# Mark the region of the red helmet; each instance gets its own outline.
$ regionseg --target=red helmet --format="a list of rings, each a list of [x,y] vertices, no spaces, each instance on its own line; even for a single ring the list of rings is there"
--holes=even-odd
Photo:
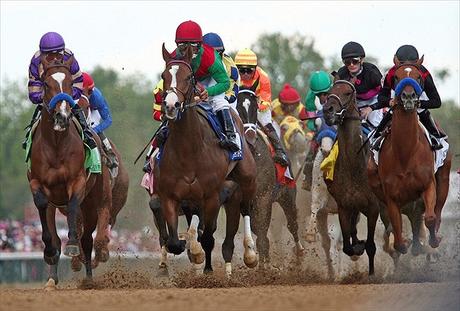
[[[182,23],[177,27],[176,32],[175,42],[177,43],[186,42],[197,42],[201,43],[202,41],[202,32],[201,27],[195,22],[190,20]]]
[[[279,101],[283,104],[287,105],[291,105],[299,103],[301,99],[299,94],[297,90],[290,85],[291,84],[286,83],[283,88],[279,94]]]
[[[92,90],[94,87],[95,86],[93,78],[87,73],[85,72],[82,73],[83,79],[83,88],[85,89]]]

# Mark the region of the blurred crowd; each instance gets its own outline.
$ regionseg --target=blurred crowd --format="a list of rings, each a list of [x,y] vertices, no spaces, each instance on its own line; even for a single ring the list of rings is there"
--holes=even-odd
[[[28,222],[13,220],[0,220],[0,252],[42,252],[44,248],[41,236],[42,231],[40,221]],[[140,231],[136,231],[124,229],[115,229],[111,230],[109,249],[113,251],[136,253],[145,251],[152,252],[158,251],[160,248],[157,234],[152,232],[151,228],[145,227]],[[67,242],[67,225],[64,223],[57,223],[58,233],[63,245]]]

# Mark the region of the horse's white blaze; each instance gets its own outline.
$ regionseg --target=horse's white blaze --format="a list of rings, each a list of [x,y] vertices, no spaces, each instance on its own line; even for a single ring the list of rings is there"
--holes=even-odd
[[[171,88],[176,88],[177,86],[177,80],[176,75],[178,71],[179,67],[178,65],[173,65],[169,71],[172,77],[171,86]]]
[[[61,72],[57,72],[53,74],[52,73],[51,77],[58,82],[60,89],[61,93],[62,91],[62,82],[63,82],[65,78],[65,74]]]
[[[67,103],[65,100],[61,102],[60,107],[60,113],[65,117],[69,116],[67,114],[66,105],[67,107]]]
[[[403,70],[405,70],[408,77],[409,77],[410,74],[412,70],[412,68],[406,68]]]
[[[251,103],[249,99],[246,98],[243,102],[242,104],[243,106],[246,110],[247,111],[249,112],[249,108]]]
[[[176,93],[172,92],[170,92],[166,95],[165,100],[166,106],[170,108],[174,108],[175,107],[175,103],[179,101],[179,99]]]

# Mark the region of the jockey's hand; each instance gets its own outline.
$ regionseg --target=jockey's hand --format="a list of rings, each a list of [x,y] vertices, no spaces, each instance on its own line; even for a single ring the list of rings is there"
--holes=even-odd
[[[205,88],[202,92],[200,92],[199,96],[202,101],[207,101],[209,97],[208,92]]]
[[[369,114],[373,111],[372,108],[368,107],[365,107],[360,110],[361,117],[365,120],[367,120]]]

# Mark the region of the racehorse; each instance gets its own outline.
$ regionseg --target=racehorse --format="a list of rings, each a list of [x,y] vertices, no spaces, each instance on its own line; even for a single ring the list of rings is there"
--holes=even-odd
[[[354,85],[344,80],[336,80],[333,85],[323,108],[325,121],[329,125],[338,125],[338,145],[339,151],[334,170],[333,180],[325,179],[327,187],[337,204],[339,217],[343,240],[343,252],[351,257],[362,255],[365,249],[369,259],[369,275],[374,274],[374,258],[376,250],[374,239],[375,227],[379,213],[380,203],[370,188],[367,175],[367,156],[362,146],[363,142],[360,123],[360,116],[356,102],[356,91]],[[367,217],[367,238],[365,242],[358,240],[356,227],[360,211]]]
[[[103,166],[101,174],[90,174],[86,172],[84,164],[85,160],[85,151],[80,133],[72,120],[71,108],[76,104],[72,98],[72,76],[70,72],[73,56],[66,62],[59,60],[48,60],[42,56],[43,71],[42,80],[44,84],[44,109],[35,133],[30,156],[30,169],[27,174],[34,202],[39,212],[42,229],[42,239],[45,245],[44,254],[44,260],[50,267],[49,278],[45,289],[55,289],[58,282],[57,270],[61,249],[61,241],[56,232],[55,219],[55,211],[58,207],[62,213],[66,215],[69,231],[68,235],[69,239],[64,249],[64,254],[73,257],[80,256],[80,237],[78,236],[77,217],[81,214],[84,229],[81,238],[81,244],[85,258],[86,278],[87,283],[91,284],[92,278],[91,255],[93,244],[92,233],[97,225],[97,231],[94,243],[95,249],[95,260],[102,262],[107,261],[109,256],[107,245],[109,241],[108,232],[108,227],[110,220],[110,207],[112,203],[112,195],[110,190],[108,170]],[[99,147],[101,141],[96,138]]]
[[[296,172],[301,166],[305,158],[305,154],[310,147],[310,141],[306,137],[305,133],[302,127],[302,122],[294,116],[286,116],[281,122],[279,126],[280,128],[280,137],[283,144],[290,160],[292,168]]]
[[[168,138],[162,147],[160,162],[154,168],[156,182],[156,191],[160,198],[161,209],[167,225],[168,235],[166,246],[167,251],[178,255],[183,252],[186,244],[184,240],[179,240],[177,230],[179,204],[185,200],[189,202],[192,216],[189,231],[189,239],[191,243],[197,244],[198,223],[202,222],[203,230],[200,241],[205,253],[205,272],[212,272],[211,257],[211,252],[214,246],[214,234],[220,205],[219,195],[227,178],[234,180],[239,186],[241,190],[241,202],[240,207],[245,223],[245,231],[244,244],[245,248],[244,261],[247,266],[255,267],[258,261],[250,229],[250,219],[249,212],[256,190],[256,165],[245,140],[242,138],[242,147],[243,159],[237,162],[231,162],[227,151],[219,146],[219,139],[209,125],[207,119],[200,114],[199,109],[193,99],[196,87],[195,78],[191,67],[192,51],[190,46],[182,59],[176,59],[172,57],[163,44],[162,51],[166,65],[162,75],[164,82],[164,100],[163,105],[164,115],[169,121],[169,129]],[[193,262],[200,263],[201,252],[191,252],[191,258]],[[233,117],[237,129],[241,134],[243,130],[241,122],[234,113]]]
[[[417,112],[420,102],[419,98],[423,91],[423,82],[420,67],[423,61],[423,57],[414,64],[403,64],[396,60],[395,85],[396,85],[391,130],[380,149],[378,168],[373,159],[369,159],[369,176],[373,191],[386,203],[388,213],[393,229],[395,241],[393,246],[398,252],[403,254],[407,252],[407,243],[402,236],[401,206],[417,200],[422,197],[425,209],[425,224],[430,233],[429,243],[432,248],[439,247],[440,239],[437,235],[441,221],[441,212],[447,197],[449,186],[449,176],[452,154],[448,152],[442,166],[434,173],[434,154],[424,132],[419,124]]]
[[[272,209],[272,204],[277,201],[282,208],[286,217],[288,229],[293,237],[295,244],[295,253],[300,256],[303,252],[303,247],[300,242],[298,234],[298,230],[296,200],[296,188],[278,184],[276,180],[275,165],[270,153],[269,146],[257,129],[257,121],[258,99],[255,93],[258,84],[257,80],[250,88],[241,87],[239,91],[237,101],[237,109],[239,114],[243,121],[245,130],[245,136],[251,150],[255,158],[257,167],[257,200],[252,211],[252,224],[253,230],[257,237],[256,243],[259,254],[260,261],[266,263],[269,261],[269,240],[267,236],[268,229],[270,225]]]

